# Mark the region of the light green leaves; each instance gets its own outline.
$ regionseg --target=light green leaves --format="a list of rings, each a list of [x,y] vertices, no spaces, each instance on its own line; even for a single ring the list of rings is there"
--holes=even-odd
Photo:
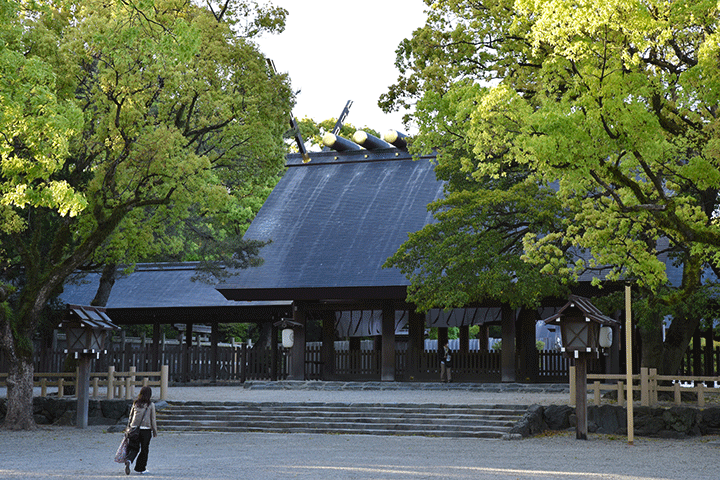
[[[685,266],[680,291],[689,294],[699,281],[690,277],[709,267],[719,273],[720,231],[717,219],[720,208],[720,131],[718,127],[720,88],[720,52],[717,34],[720,19],[717,1],[671,2],[656,0],[611,0],[604,2],[581,0],[494,0],[478,2],[448,0],[431,2],[428,24],[402,45],[397,56],[405,74],[385,97],[401,107],[417,99],[415,118],[421,130],[413,142],[424,151],[438,148],[438,174],[449,181],[448,198],[460,191],[475,192],[478,212],[491,205],[480,193],[499,186],[498,180],[516,178],[522,172],[523,180],[552,188],[557,204],[542,214],[555,220],[523,234],[521,258],[544,273],[574,276],[591,272],[598,282],[628,278],[656,293],[668,285],[667,258]],[[483,228],[497,228],[485,217],[469,235],[480,236]],[[428,275],[414,278],[418,283],[429,281]]]

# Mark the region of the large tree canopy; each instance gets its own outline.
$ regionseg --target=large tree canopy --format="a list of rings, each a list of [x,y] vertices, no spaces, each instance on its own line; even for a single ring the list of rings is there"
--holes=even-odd
[[[260,31],[283,29],[286,11],[231,1],[201,7],[182,0],[120,1],[63,1],[33,2],[0,0],[0,105],[0,203],[1,267],[4,280],[11,285],[0,318],[0,339],[11,360],[6,425],[13,428],[32,428],[32,341],[44,308],[74,270],[92,259],[100,262],[142,258],[157,252],[177,250],[179,243],[173,236],[180,224],[227,237],[253,206],[242,200],[273,183],[284,161],[283,135],[293,98],[286,76],[273,75],[251,38]]]
[[[502,193],[487,194],[494,189],[522,188],[507,206],[530,200],[536,189],[551,193],[556,201],[537,206],[553,218],[551,228],[529,229],[522,234],[522,259],[544,273],[572,276],[596,269],[596,282],[631,278],[655,305],[675,307],[703,290],[703,271],[720,272],[720,226],[717,219],[720,160],[718,125],[718,98],[720,91],[719,11],[717,1],[608,0],[600,3],[581,0],[428,0],[428,22],[397,49],[401,78],[380,101],[385,108],[413,107],[412,116],[420,129],[415,149],[437,148],[439,166],[478,184],[450,189],[448,200],[463,193],[479,203],[478,212],[491,208]],[[668,284],[667,261],[683,266],[681,285]],[[677,321],[684,333],[677,346],[686,345],[698,318],[689,322]],[[506,219],[521,232],[526,221],[514,213]],[[484,237],[497,230],[493,222],[482,221]],[[456,258],[468,250],[460,246],[453,249]],[[516,180],[520,171],[522,178],[512,187],[500,185]],[[418,251],[418,244],[409,244],[404,250]],[[405,270],[425,264],[421,260]]]

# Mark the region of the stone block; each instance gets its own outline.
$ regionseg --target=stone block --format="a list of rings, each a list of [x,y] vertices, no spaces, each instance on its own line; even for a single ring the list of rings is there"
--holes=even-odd
[[[525,437],[538,434],[545,430],[546,426],[543,420],[543,407],[539,405],[533,405],[528,410],[510,431],[510,434],[516,434]]]
[[[700,417],[698,421],[702,435],[715,435],[720,434],[720,407],[710,407],[700,412]],[[0,407],[0,415],[2,413]]]
[[[668,429],[683,433],[689,433],[695,425],[697,415],[697,411],[694,409],[683,407],[672,407],[664,411],[662,417],[666,424]]]
[[[552,406],[545,407],[543,411],[543,419],[548,428],[552,430],[564,430],[570,428],[570,416],[574,414],[574,408],[567,405],[550,405]]]

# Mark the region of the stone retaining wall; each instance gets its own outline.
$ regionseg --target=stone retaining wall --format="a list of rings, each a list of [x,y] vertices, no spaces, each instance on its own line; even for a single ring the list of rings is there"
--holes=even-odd
[[[703,408],[674,406],[669,408],[635,407],[633,412],[634,424],[634,435],[641,436],[667,438],[683,438],[694,436],[720,434],[720,407]],[[575,429],[576,423],[575,407],[553,405],[545,407],[534,404],[513,429],[512,433],[527,436],[536,435],[547,430],[558,430]],[[614,434],[627,435],[627,408],[613,405],[588,406],[588,433]]]
[[[53,424],[58,425],[75,425],[77,413],[77,400],[72,398],[66,399],[61,399],[53,397],[34,397],[33,402],[35,422],[39,425]],[[88,417],[88,425],[114,425],[119,424],[126,425],[133,400],[120,399],[116,400],[90,400],[89,402]],[[0,401],[0,421],[4,420],[7,409],[6,405],[7,399],[3,398]]]

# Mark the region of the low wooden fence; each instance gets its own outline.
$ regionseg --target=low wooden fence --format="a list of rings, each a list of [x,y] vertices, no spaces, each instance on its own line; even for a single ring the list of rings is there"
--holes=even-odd
[[[164,364],[159,372],[138,372],[135,367],[131,367],[128,372],[117,372],[113,366],[109,367],[107,373],[90,373],[90,394],[92,398],[100,398],[102,390],[107,399],[122,398],[130,400],[135,398],[134,387],[154,386],[159,388],[159,398],[163,400],[167,399],[168,385],[168,366]],[[73,396],[76,396],[79,384],[78,379],[78,371],[73,372],[59,373],[34,373],[34,386],[41,389],[40,396],[44,397],[48,395],[48,388],[57,389],[57,398],[63,398],[69,386],[72,386]],[[3,372],[0,376],[0,386],[6,386],[7,374]]]
[[[720,395],[720,377],[696,376],[681,376],[657,375],[657,369],[650,369],[642,367],[639,374],[631,376],[632,384],[628,387],[626,375],[610,374],[588,374],[588,393],[592,393],[595,405],[600,405],[603,391],[616,391],[618,405],[623,406],[628,398],[632,398],[633,392],[640,392],[640,405],[645,406],[655,406],[659,404],[659,392],[673,392],[673,403],[678,405],[682,404],[682,392],[693,392],[697,394],[697,403],[699,407],[705,407],[707,395]],[[575,366],[570,368],[570,406],[575,404]]]

